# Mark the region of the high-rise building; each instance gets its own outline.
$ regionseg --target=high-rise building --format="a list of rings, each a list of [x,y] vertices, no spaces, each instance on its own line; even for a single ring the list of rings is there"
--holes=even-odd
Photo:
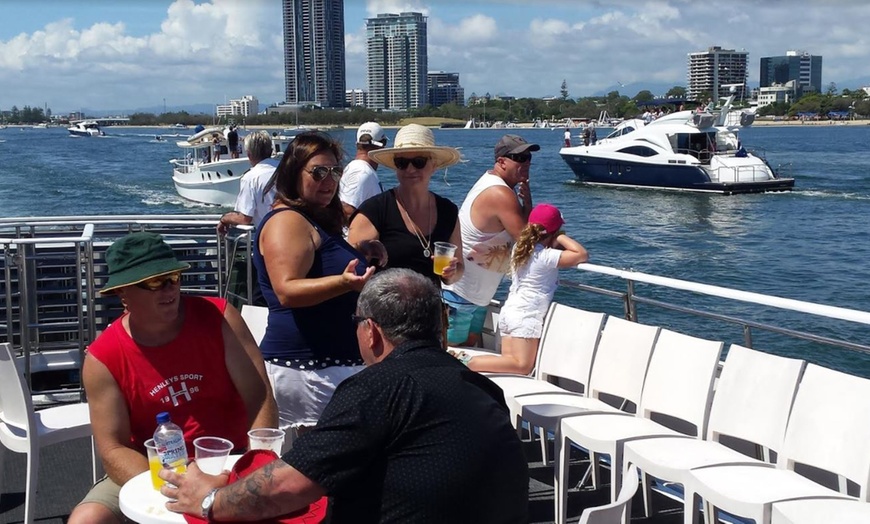
[[[285,102],[292,104],[315,103],[323,107],[343,107],[345,98],[345,49],[343,0],[283,0],[283,22],[285,69]]]
[[[738,97],[744,98],[746,88],[748,52],[723,49],[717,45],[702,52],[688,53],[687,96],[688,100],[706,101],[698,99],[704,94],[711,96],[715,103],[719,97],[729,96],[729,85],[734,85],[737,90]]]
[[[822,56],[815,56],[808,53],[790,50],[786,52],[786,56],[762,57],[760,61],[759,87],[768,87],[777,84],[783,85],[790,81],[795,81],[799,92],[811,90],[821,93],[822,87]]]
[[[372,109],[394,109],[401,110],[421,107],[427,103],[427,82],[428,62],[427,39],[427,18],[420,13],[407,12],[398,14],[378,14],[376,18],[366,19],[367,54],[368,107]]]
[[[435,72],[428,72],[427,76],[428,96],[428,103],[435,108],[448,103],[454,103],[460,106],[464,106],[464,91],[459,82],[459,74],[450,72],[437,71]]]
[[[361,89],[346,89],[345,100],[346,106],[350,107],[354,107],[358,106],[367,107],[368,93]]]
[[[257,98],[251,95],[246,95],[239,99],[231,99],[228,104],[217,106],[216,111],[217,116],[254,116],[258,114],[259,110],[259,103]]]

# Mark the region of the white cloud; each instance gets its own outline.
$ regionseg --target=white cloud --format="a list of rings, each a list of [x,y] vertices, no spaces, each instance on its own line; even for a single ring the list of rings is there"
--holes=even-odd
[[[586,96],[625,83],[685,84],[686,54],[716,45],[750,52],[750,83],[757,82],[759,57],[785,54],[786,50],[797,49],[824,56],[823,83],[863,78],[870,84],[870,65],[866,58],[870,42],[865,26],[870,17],[870,5],[862,0],[834,0],[827,2],[769,0],[763,4],[752,0],[706,3],[689,0],[536,0],[367,0],[352,0],[345,4],[347,88],[365,87],[365,18],[388,12],[422,12],[428,16],[430,68],[459,72],[467,93],[503,93],[518,96],[557,95],[563,77],[572,96]],[[282,101],[284,91],[281,4],[275,0],[174,0],[149,34],[130,32],[133,20],[105,20],[82,25],[73,18],[46,19],[44,27],[0,40],[0,108],[47,103],[58,110],[88,107],[105,109],[157,105],[165,97],[169,105],[223,102],[224,98],[252,94],[266,102]],[[35,10],[44,8],[43,0],[33,0]]]

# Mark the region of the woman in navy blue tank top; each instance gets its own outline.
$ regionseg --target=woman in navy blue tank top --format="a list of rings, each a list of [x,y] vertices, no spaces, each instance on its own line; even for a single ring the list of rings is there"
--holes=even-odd
[[[325,133],[310,132],[298,135],[285,153],[265,192],[275,189],[276,195],[272,210],[264,217],[257,230],[254,243],[254,260],[260,286],[269,308],[268,326],[260,346],[278,404],[281,428],[314,424],[340,381],[362,368],[356,336],[356,326],[352,320],[359,292],[374,271],[362,253],[349,245],[341,236],[345,218],[337,192],[342,169],[340,145]]]

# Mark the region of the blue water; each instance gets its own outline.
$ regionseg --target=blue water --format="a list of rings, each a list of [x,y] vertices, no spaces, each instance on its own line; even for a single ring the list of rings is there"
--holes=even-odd
[[[732,196],[700,195],[644,190],[587,188],[572,183],[573,175],[558,155],[563,133],[540,129],[514,131],[543,147],[532,162],[531,185],[535,202],[550,202],[560,207],[567,221],[566,231],[586,246],[594,263],[785,297],[870,311],[870,293],[865,285],[870,276],[870,168],[870,126],[752,127],[741,132],[743,143],[752,149],[764,149],[772,165],[786,164],[797,185],[794,192]],[[168,213],[218,213],[223,209],[184,201],[173,190],[169,160],[178,153],[174,136],[157,142],[154,133],[173,134],[176,130],[133,128],[106,128],[107,137],[73,138],[63,129],[12,129],[0,130],[0,216]],[[435,130],[438,143],[460,147],[467,162],[450,168],[445,179],[440,173],[432,180],[431,189],[459,204],[477,177],[493,164],[492,147],[504,130]],[[638,290],[647,296],[703,305],[712,310],[864,343],[870,342],[870,328],[788,314],[773,309],[731,304],[638,286]],[[802,342],[791,342],[755,331],[753,345],[870,377],[870,357]],[[647,306],[638,308],[641,321],[732,342],[742,342],[742,331],[737,327],[669,316]],[[612,299],[568,296],[561,292],[556,299],[619,315],[622,305]],[[612,286],[614,281],[583,273],[566,273],[564,279]],[[396,178],[388,169],[379,170],[384,186],[394,186]],[[335,133],[351,149],[354,130]]]

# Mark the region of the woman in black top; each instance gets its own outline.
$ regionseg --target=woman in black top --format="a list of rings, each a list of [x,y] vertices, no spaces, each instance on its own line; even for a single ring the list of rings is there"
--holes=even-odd
[[[433,272],[434,242],[450,242],[456,246],[462,246],[457,206],[448,200],[429,191],[429,181],[436,170],[457,163],[461,157],[455,148],[435,146],[434,136],[431,130],[421,125],[411,124],[400,129],[396,136],[394,147],[369,152],[369,156],[378,163],[397,171],[398,187],[371,198],[364,202],[352,217],[347,240],[351,245],[358,246],[366,240],[380,240],[386,248],[388,259],[380,262],[382,267],[398,267],[409,268],[430,278],[435,282],[453,283],[461,277],[464,267],[461,257],[461,247],[441,276]]]

